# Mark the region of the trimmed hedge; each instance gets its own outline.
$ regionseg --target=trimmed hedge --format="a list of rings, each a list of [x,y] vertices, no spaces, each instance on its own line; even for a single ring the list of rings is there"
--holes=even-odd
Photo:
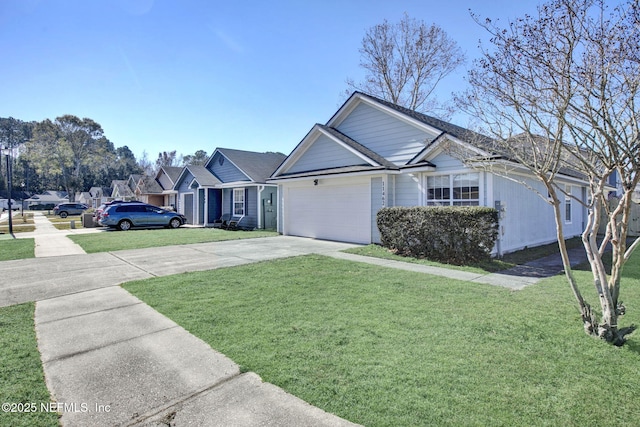
[[[396,251],[399,255],[430,259],[435,261],[459,265],[476,263],[489,258],[498,235],[498,211],[492,208],[482,207],[393,207],[381,209],[377,214],[377,223],[383,246]]]

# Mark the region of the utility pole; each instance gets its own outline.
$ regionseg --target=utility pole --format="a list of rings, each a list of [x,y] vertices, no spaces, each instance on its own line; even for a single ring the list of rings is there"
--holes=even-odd
[[[8,219],[9,229],[9,234],[14,238],[13,230],[12,213],[13,215],[12,206],[12,190],[11,163],[10,159],[11,151],[11,147],[5,146],[2,151],[6,154],[6,163],[7,177],[8,207],[9,215]]]

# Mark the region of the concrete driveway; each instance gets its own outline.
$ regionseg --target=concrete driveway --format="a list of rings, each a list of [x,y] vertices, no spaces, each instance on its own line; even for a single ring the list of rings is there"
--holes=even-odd
[[[263,238],[183,245],[79,255],[71,255],[0,262],[0,307],[31,301],[37,301],[65,295],[117,285],[131,280],[148,278],[192,271],[199,271],[239,265],[266,260],[316,253],[323,254],[331,254],[344,249],[357,246],[352,244],[283,236]]]

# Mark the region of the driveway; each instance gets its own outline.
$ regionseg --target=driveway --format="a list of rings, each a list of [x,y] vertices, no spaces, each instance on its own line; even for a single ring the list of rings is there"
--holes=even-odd
[[[341,250],[358,246],[353,244],[333,242],[286,236],[277,236],[265,238],[171,246],[90,254],[18,260],[0,262],[0,274],[2,278],[0,285],[0,307],[31,301],[37,301],[85,291],[113,286],[129,281],[192,271],[200,271],[232,266],[273,259],[316,253],[329,255]]]

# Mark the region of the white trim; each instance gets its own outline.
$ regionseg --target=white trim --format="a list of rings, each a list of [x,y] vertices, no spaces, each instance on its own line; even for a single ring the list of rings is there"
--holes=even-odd
[[[572,184],[565,184],[564,187],[565,194],[564,195],[564,224],[572,224],[573,218],[573,206],[572,199],[573,201],[572,190]],[[567,212],[570,214],[567,216]]]
[[[237,188],[233,188],[232,195],[232,204],[231,208],[232,216],[240,216],[244,217],[246,213],[246,191],[245,187],[239,187]],[[241,192],[242,194],[242,213],[240,214],[236,213],[236,203],[240,203],[236,201],[236,192]]]
[[[262,219],[263,214],[262,209],[263,209],[261,196],[263,191],[267,187],[264,185],[259,185],[256,194],[257,215],[257,219],[256,223],[258,229],[263,229],[262,223],[263,217]]]
[[[373,166],[382,166],[382,165],[360,152],[354,149],[330,133],[325,130],[316,123],[303,139],[294,149],[276,170],[272,175],[272,177],[277,177],[281,174],[287,171],[298,162],[303,155],[315,144],[320,136],[324,136],[328,138],[333,142],[337,144],[344,149]]]
[[[387,106],[380,104],[374,100],[367,97],[360,93],[354,93],[345,103],[337,113],[331,118],[327,124],[330,127],[338,127],[341,122],[356,108],[360,102],[377,109],[413,126],[427,131],[436,136],[441,134],[442,130],[431,126]]]

